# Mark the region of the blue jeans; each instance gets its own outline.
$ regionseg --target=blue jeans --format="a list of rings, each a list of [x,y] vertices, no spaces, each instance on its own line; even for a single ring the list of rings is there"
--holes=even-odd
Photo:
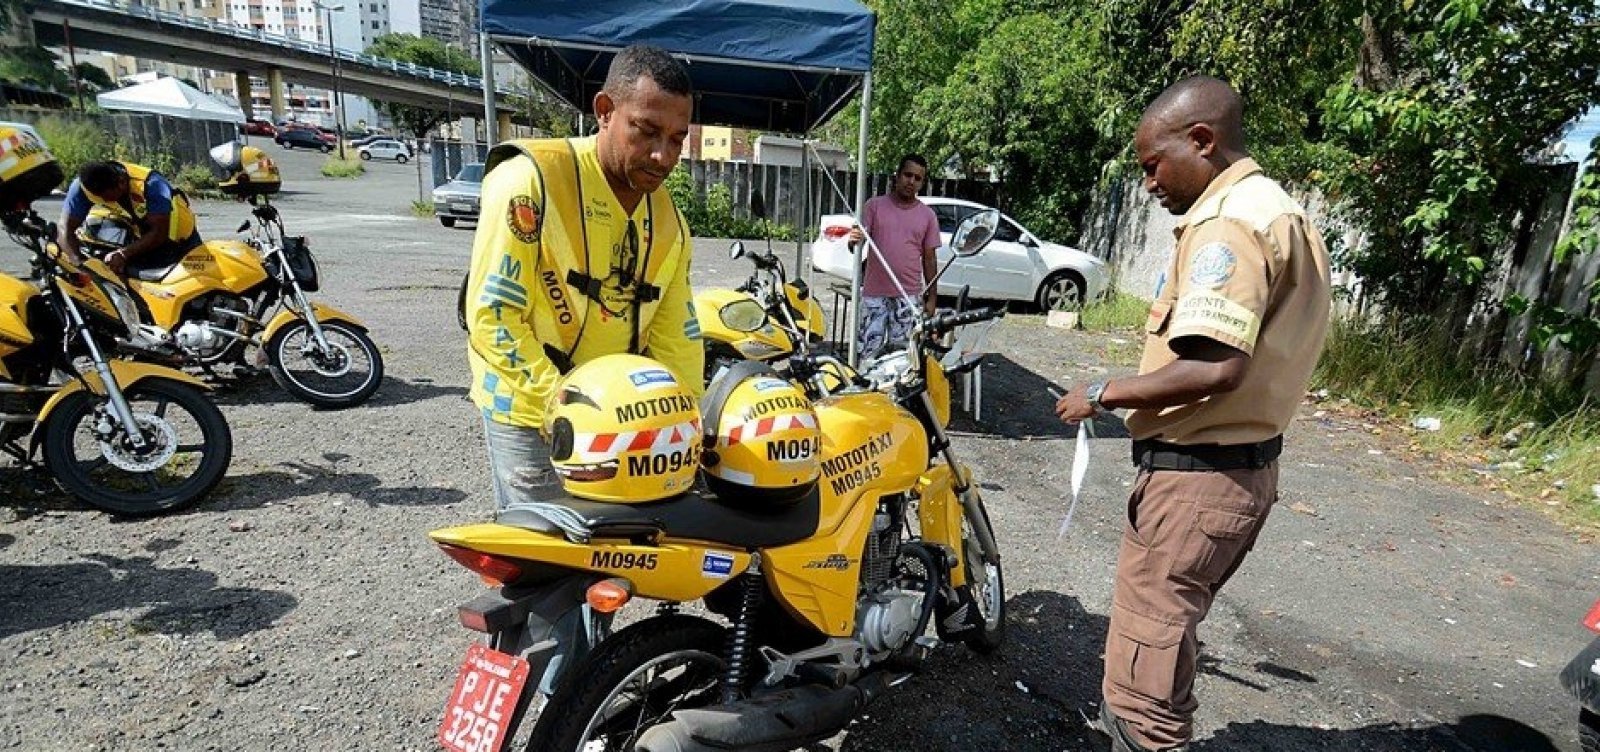
[[[543,500],[562,494],[562,485],[551,464],[549,449],[535,428],[509,425],[496,422],[485,415],[484,424],[497,514],[509,506]]]

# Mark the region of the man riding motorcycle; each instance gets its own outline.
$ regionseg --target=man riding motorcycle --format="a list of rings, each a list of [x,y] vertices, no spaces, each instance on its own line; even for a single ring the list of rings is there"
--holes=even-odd
[[[474,401],[483,413],[498,509],[534,500],[547,490],[559,491],[540,432],[546,400],[557,380],[577,365],[614,353],[650,354],[698,397],[703,369],[703,352],[687,276],[692,249],[688,227],[666,191],[657,190],[677,163],[693,109],[689,77],[683,65],[658,48],[634,45],[618,54],[593,105],[600,133],[591,138],[532,140],[501,144],[489,153],[482,190],[483,219],[476,232],[465,303]]]

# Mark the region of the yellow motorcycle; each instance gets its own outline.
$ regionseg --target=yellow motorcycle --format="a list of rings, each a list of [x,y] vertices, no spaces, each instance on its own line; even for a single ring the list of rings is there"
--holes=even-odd
[[[250,234],[243,240],[211,240],[177,258],[137,259],[126,268],[128,287],[137,295],[145,322],[139,335],[124,342],[128,351],[136,356],[197,366],[209,372],[225,364],[245,365],[246,349],[260,347],[275,382],[297,398],[323,408],[346,408],[364,403],[380,387],[384,369],[381,354],[359,318],[310,300],[306,294],[318,290],[319,271],[305,237],[286,236],[279,212],[263,193],[251,193],[252,216],[237,231]],[[104,255],[129,243],[134,229],[108,209],[97,206],[79,230],[78,238],[87,252]]]
[[[231,433],[222,413],[201,391],[209,388],[196,378],[171,368],[108,358],[97,333],[104,327],[119,327],[124,337],[136,334],[139,321],[135,303],[106,265],[93,259],[78,267],[56,257],[49,243],[56,229],[31,210],[13,210],[0,215],[0,221],[13,239],[31,250],[36,285],[0,273],[0,449],[28,465],[42,447],[43,464],[66,492],[93,506],[121,515],[146,516],[182,509],[202,500],[225,475],[232,455]]]
[[[831,356],[812,355],[802,342],[789,360],[788,377],[811,397],[820,434],[821,479],[797,504],[762,510],[695,490],[664,501],[628,504],[565,498],[503,512],[494,523],[445,528],[429,534],[445,553],[494,587],[458,609],[462,625],[486,636],[468,651],[447,705],[438,740],[450,750],[499,750],[529,721],[527,749],[548,752],[612,749],[652,752],[791,749],[835,734],[872,701],[909,676],[940,641],[961,642],[983,654],[1000,647],[1006,622],[1000,551],[972,473],[957,460],[943,429],[942,409],[928,390],[923,349],[954,328],[1001,315],[995,310],[935,315],[914,329],[906,367],[882,392]],[[616,612],[632,601],[652,601],[654,614],[613,633]],[[681,604],[697,601],[731,626],[678,612]],[[809,449],[771,444],[767,455],[801,452]],[[983,229],[963,224],[958,240]]]

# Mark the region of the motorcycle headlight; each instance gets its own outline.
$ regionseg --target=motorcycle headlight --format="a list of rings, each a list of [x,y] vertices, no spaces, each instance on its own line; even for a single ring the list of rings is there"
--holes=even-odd
[[[138,338],[139,334],[140,315],[136,303],[125,289],[118,285],[105,283],[101,283],[100,287],[113,304],[118,312],[127,331],[130,340]]]
[[[719,309],[718,316],[722,323],[730,329],[741,332],[752,332],[760,329],[767,323],[767,314],[760,304],[750,299],[741,299],[728,304]]]

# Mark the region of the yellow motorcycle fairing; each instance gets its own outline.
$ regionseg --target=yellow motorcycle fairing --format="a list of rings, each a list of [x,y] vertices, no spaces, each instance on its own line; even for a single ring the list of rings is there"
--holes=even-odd
[[[363,330],[368,329],[359,319],[347,313],[319,303],[312,303],[313,312],[319,322],[334,321],[341,321]],[[270,341],[275,334],[283,327],[303,317],[291,310],[282,310],[268,323],[262,336],[262,343]]]
[[[931,400],[934,414],[941,426],[949,426],[952,417],[951,400],[951,387],[948,377],[939,362],[930,355],[925,355],[924,377],[927,393]]]
[[[704,291],[697,294],[694,299],[696,314],[703,338],[727,344],[732,347],[743,357],[754,360],[768,360],[784,357],[795,351],[795,344],[787,332],[776,326],[769,318],[758,328],[752,331],[741,331],[727,325],[721,314],[722,309],[732,304],[744,301],[762,308],[752,295],[735,290],[718,288]]]
[[[949,570],[950,586],[957,587],[966,584],[965,557],[961,555],[961,525],[964,510],[954,489],[956,477],[948,465],[938,465],[930,468],[918,481],[914,493],[919,499],[919,527],[924,540],[945,545],[957,554],[954,565]],[[971,478],[970,470],[963,465],[960,470],[970,484]]]
[[[211,390],[210,385],[191,375],[169,367],[154,364],[122,360],[108,360],[107,364],[117,385],[124,390],[141,381],[156,378],[166,379],[189,385],[207,391]],[[83,383],[75,379],[67,382],[47,400],[36,418],[36,424],[44,425],[47,417],[68,395],[85,390]],[[104,396],[106,391],[98,373],[93,370],[83,373],[83,381],[87,382],[92,393]]]
[[[34,335],[28,326],[27,315],[27,303],[40,292],[34,285],[8,275],[0,274],[0,357],[8,356],[34,342]],[[0,374],[9,375],[5,373],[4,366],[0,363]]]
[[[145,302],[150,311],[154,324],[170,331],[178,328],[185,307],[189,302],[206,293],[220,291],[242,294],[269,278],[266,269],[256,249],[243,242],[232,240],[207,241],[190,252],[161,281],[153,282],[130,279],[130,286]]]
[[[929,454],[926,433],[917,419],[880,392],[861,392],[828,397],[814,403],[823,437],[820,517],[816,534],[810,539],[764,551],[769,582],[780,601],[792,615],[830,636],[849,636],[853,631],[862,552],[875,516],[879,497],[911,489],[928,466]]]
[[[625,578],[632,584],[634,596],[672,602],[687,602],[703,597],[749,568],[752,556],[745,552],[677,540],[664,541],[657,545],[637,545],[598,539],[585,544],[573,543],[563,537],[495,523],[483,523],[435,530],[428,534],[435,542],[516,559],[552,564],[574,570]],[[731,571],[707,574],[705,564],[712,553],[724,561],[732,559]]]

